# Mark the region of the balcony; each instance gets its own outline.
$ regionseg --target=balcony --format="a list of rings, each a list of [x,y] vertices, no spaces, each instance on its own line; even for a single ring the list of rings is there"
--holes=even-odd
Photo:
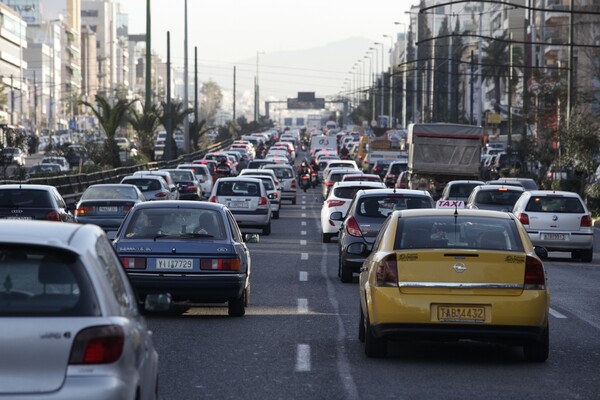
[[[553,10],[545,12],[545,22],[547,25],[554,26],[560,25],[568,23],[569,17],[569,6],[565,5],[558,4],[548,5],[548,9]]]

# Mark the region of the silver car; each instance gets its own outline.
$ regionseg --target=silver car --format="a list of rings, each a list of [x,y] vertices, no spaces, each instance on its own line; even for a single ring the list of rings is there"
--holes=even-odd
[[[281,196],[281,200],[290,200],[292,204],[296,204],[297,185],[294,168],[288,165],[278,164],[271,164],[263,167],[263,169],[268,169],[274,171],[276,176],[279,181],[282,188]]]
[[[120,183],[123,184],[129,184],[137,186],[144,196],[148,201],[161,200],[172,200],[172,189],[168,187],[166,182],[161,176],[154,176],[147,175],[143,176],[127,176],[122,179]]]
[[[103,231],[96,225],[60,224],[44,221],[13,221],[1,220],[0,225],[0,281],[4,283],[0,295],[0,394],[0,398],[37,399],[157,399],[158,356],[145,320],[138,310],[136,296],[117,255]],[[156,301],[160,298],[155,295],[148,302]]]
[[[525,228],[533,245],[542,247],[549,251],[571,252],[572,259],[580,259],[584,262],[591,262],[593,258],[593,221],[587,208],[579,195],[573,192],[539,190],[541,191],[527,191],[523,193],[514,205],[513,212],[521,222]]]

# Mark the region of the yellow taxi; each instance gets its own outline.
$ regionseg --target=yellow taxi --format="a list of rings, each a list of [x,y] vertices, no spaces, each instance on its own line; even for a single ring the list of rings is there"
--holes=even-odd
[[[365,352],[368,357],[385,357],[388,340],[426,340],[447,341],[463,339],[522,346],[525,360],[533,362],[545,362],[549,352],[549,329],[548,320],[550,299],[545,270],[541,260],[548,253],[542,248],[533,247],[524,228],[512,213],[451,208],[447,209],[419,209],[395,211],[386,219],[360,272],[360,313],[359,340],[365,343]]]

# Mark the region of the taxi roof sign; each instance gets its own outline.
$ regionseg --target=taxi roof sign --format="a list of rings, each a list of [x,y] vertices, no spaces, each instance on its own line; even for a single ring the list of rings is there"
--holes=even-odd
[[[461,200],[438,200],[436,203],[436,208],[443,209],[451,208],[454,209],[460,208],[461,209],[465,208],[465,202]]]

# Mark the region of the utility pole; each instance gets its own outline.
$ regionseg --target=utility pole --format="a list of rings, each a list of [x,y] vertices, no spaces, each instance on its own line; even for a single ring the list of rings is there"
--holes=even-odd
[[[147,113],[150,109],[152,104],[152,88],[151,81],[152,83],[151,70],[151,7],[151,0],[147,0],[146,21],[146,65],[145,88],[145,109]]]
[[[477,95],[478,99],[477,108],[477,117],[476,115],[477,126],[482,126],[482,103],[483,99],[482,92],[482,66],[481,68],[482,60],[482,55],[483,15],[483,11],[484,3],[482,0],[480,3],[479,25],[478,28],[478,55],[477,78]]]
[[[183,111],[187,110],[189,107],[188,94],[189,90],[189,86],[188,82],[189,80],[188,61],[188,13],[187,0],[185,0],[184,21],[185,19],[184,26],[184,93],[183,100],[184,106]],[[190,152],[189,121],[188,114],[186,113],[183,123],[184,123],[184,151],[186,154]]]
[[[166,103],[167,107],[166,114],[166,118],[167,126],[165,127],[166,131],[166,137],[164,151],[163,155],[163,159],[169,161],[172,159],[172,151],[171,143],[173,139],[172,124],[172,114],[171,91],[171,70],[170,47],[170,31],[167,31],[167,75],[166,90],[167,99]]]
[[[195,46],[194,51],[195,66],[194,67],[194,89],[195,87],[194,94],[194,121],[196,125],[197,129],[199,126],[199,117],[198,112],[199,114],[198,103],[198,94],[199,90],[198,83],[198,65],[197,46]]]
[[[233,69],[233,120],[235,123],[236,119],[236,66],[234,66]]]
[[[13,78],[13,74],[10,75],[11,93],[11,110],[10,121],[11,125],[14,125],[14,89]]]

